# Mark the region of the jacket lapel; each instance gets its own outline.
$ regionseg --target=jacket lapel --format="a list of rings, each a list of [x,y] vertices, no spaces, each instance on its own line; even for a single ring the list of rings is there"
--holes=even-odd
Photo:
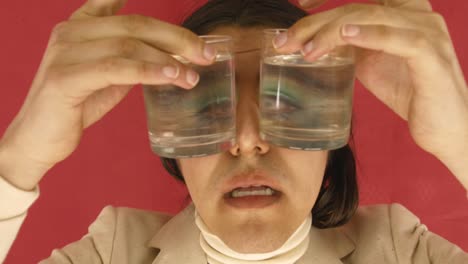
[[[152,264],[176,264],[187,263],[202,264],[207,263],[205,254],[201,248],[199,240],[200,236],[200,232],[195,223],[194,213],[195,211],[193,204],[190,205],[166,223],[152,239],[148,245],[155,248],[159,248],[160,252]]]
[[[200,232],[195,223],[194,215],[195,209],[192,203],[181,212],[168,221],[150,241],[148,246],[161,250],[152,264],[174,264],[187,263],[202,264],[207,263],[205,254],[200,246]],[[341,259],[350,254],[354,250],[355,246],[353,242],[340,228],[320,229],[312,227],[310,231],[310,240],[308,248],[304,256],[299,259],[296,264],[307,264],[311,263],[330,264],[342,264]]]
[[[308,248],[304,255],[295,264],[308,264],[312,263],[329,264],[342,264],[341,259],[352,253],[355,247],[353,242],[343,231],[338,228],[320,229],[312,227],[310,231],[310,240]]]

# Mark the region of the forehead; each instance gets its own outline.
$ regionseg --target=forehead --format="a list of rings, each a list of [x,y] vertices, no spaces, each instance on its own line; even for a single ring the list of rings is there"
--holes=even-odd
[[[232,37],[234,45],[233,49],[235,54],[240,54],[251,51],[258,51],[261,47],[262,43],[263,31],[264,27],[253,27],[245,28],[233,26],[225,26],[221,27],[218,27],[209,34],[220,35],[228,35]]]
[[[260,53],[262,45],[263,33],[264,27],[254,27],[246,28],[231,26],[226,26],[224,27],[220,27],[210,32],[210,34],[223,35],[228,35],[232,37],[234,46],[233,51],[235,55],[236,65],[242,67],[236,67],[236,71],[238,75],[243,76],[254,75],[258,74],[259,68],[259,63],[261,58]]]

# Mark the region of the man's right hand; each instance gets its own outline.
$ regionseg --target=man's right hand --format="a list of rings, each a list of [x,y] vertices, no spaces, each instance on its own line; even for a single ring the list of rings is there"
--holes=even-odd
[[[137,15],[115,16],[116,12],[124,5],[125,1],[119,0],[90,0],[73,14],[69,20],[59,24],[54,28],[42,61],[26,99],[20,111],[6,131],[0,143],[0,175],[16,187],[26,190],[31,190],[36,186],[42,177],[52,166],[68,157],[78,146],[84,129],[99,120],[123,99],[133,86],[140,83],[155,85],[172,83],[186,89],[192,88],[198,81],[198,74],[173,58],[170,54],[179,54],[195,64],[208,65],[213,61],[216,51],[204,47],[203,41],[190,31],[152,18]]]

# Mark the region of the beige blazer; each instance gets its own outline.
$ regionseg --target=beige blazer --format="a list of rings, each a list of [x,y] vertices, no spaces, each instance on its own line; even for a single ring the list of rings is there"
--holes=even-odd
[[[468,255],[458,247],[431,232],[411,213],[400,204],[361,207],[349,223],[339,228],[323,229],[312,228],[309,247],[305,254],[297,263],[301,264],[310,263],[330,264],[351,263],[368,264],[397,263],[442,263],[468,263]],[[190,263],[205,264],[206,260],[204,253],[199,245],[199,231],[194,222],[194,206],[190,205],[180,213],[173,217],[160,213],[127,208],[106,207],[89,229],[89,233],[80,240],[60,249],[53,251],[50,258],[41,262],[42,264],[59,263],[78,263],[95,264],[99,263],[126,264],[130,263],[157,264],[183,264]]]

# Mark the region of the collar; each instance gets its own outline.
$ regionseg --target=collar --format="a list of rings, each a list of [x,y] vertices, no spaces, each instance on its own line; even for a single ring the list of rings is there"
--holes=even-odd
[[[194,215],[195,209],[192,203],[182,211],[167,222],[148,243],[148,246],[159,249],[159,253],[153,263],[156,264],[206,263],[206,257],[199,243],[200,231],[196,225]],[[353,242],[340,228],[320,229],[312,227],[310,231],[310,239],[309,246],[304,256],[295,263],[300,264],[313,263],[336,264],[341,264],[340,259],[348,255],[354,250],[355,246]]]

